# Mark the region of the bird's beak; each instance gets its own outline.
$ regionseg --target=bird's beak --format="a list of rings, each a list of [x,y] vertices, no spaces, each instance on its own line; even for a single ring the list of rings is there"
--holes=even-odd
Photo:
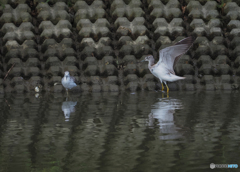
[[[145,59],[141,61],[139,62],[144,62],[145,60]]]

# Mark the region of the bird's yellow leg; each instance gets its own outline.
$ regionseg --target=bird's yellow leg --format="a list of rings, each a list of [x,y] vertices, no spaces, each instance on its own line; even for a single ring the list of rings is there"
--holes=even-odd
[[[162,91],[162,98],[164,98],[164,93]]]
[[[162,89],[163,92],[164,88],[164,87],[162,82],[161,81]]]
[[[165,84],[167,88],[167,93],[169,93],[169,89],[167,85],[168,84]]]

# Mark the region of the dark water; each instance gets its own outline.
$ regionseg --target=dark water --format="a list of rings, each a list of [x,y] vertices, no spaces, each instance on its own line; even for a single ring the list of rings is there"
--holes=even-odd
[[[135,93],[126,92],[122,93],[77,94],[71,94],[67,101],[64,94],[43,94],[36,98],[34,94],[23,95],[19,94],[0,95],[0,172],[32,171],[41,172],[55,171],[80,172],[96,171],[103,172],[114,172],[131,171],[135,172],[170,171],[211,171],[209,163],[222,164],[240,164],[240,94],[236,92],[170,92],[169,98],[163,96],[161,92],[139,92]],[[222,169],[219,171],[238,171],[233,169]]]

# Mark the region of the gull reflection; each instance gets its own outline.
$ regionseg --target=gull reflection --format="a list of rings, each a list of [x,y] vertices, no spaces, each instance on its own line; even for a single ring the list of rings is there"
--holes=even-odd
[[[70,115],[71,113],[75,112],[75,107],[77,103],[78,102],[69,101],[68,102],[66,97],[66,102],[65,100],[62,104],[62,111],[64,112],[65,120],[65,121],[69,121]]]
[[[151,114],[150,112],[149,117],[148,126],[154,127],[154,126],[158,125],[161,133],[159,138],[162,140],[170,140],[175,139],[181,137],[181,135],[178,131],[178,129],[180,128],[176,127],[174,120],[174,114],[176,109],[182,109],[182,104],[180,100],[171,98],[161,98],[160,97],[159,102],[155,103],[152,107]],[[157,121],[157,125],[156,123]]]

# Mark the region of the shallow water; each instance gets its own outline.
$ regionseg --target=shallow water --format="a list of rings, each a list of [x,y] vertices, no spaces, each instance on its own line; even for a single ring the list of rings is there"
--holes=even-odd
[[[125,92],[119,93],[71,94],[67,101],[64,94],[45,94],[41,95],[27,94],[12,94],[0,96],[0,172],[31,171],[68,171],[82,171],[116,172],[125,171],[143,172],[156,171],[210,171],[210,163],[221,164],[238,164],[240,160],[240,150],[239,146],[240,138],[240,94],[236,92],[170,92],[169,97],[159,92]],[[222,169],[219,171],[232,171],[232,169]]]

